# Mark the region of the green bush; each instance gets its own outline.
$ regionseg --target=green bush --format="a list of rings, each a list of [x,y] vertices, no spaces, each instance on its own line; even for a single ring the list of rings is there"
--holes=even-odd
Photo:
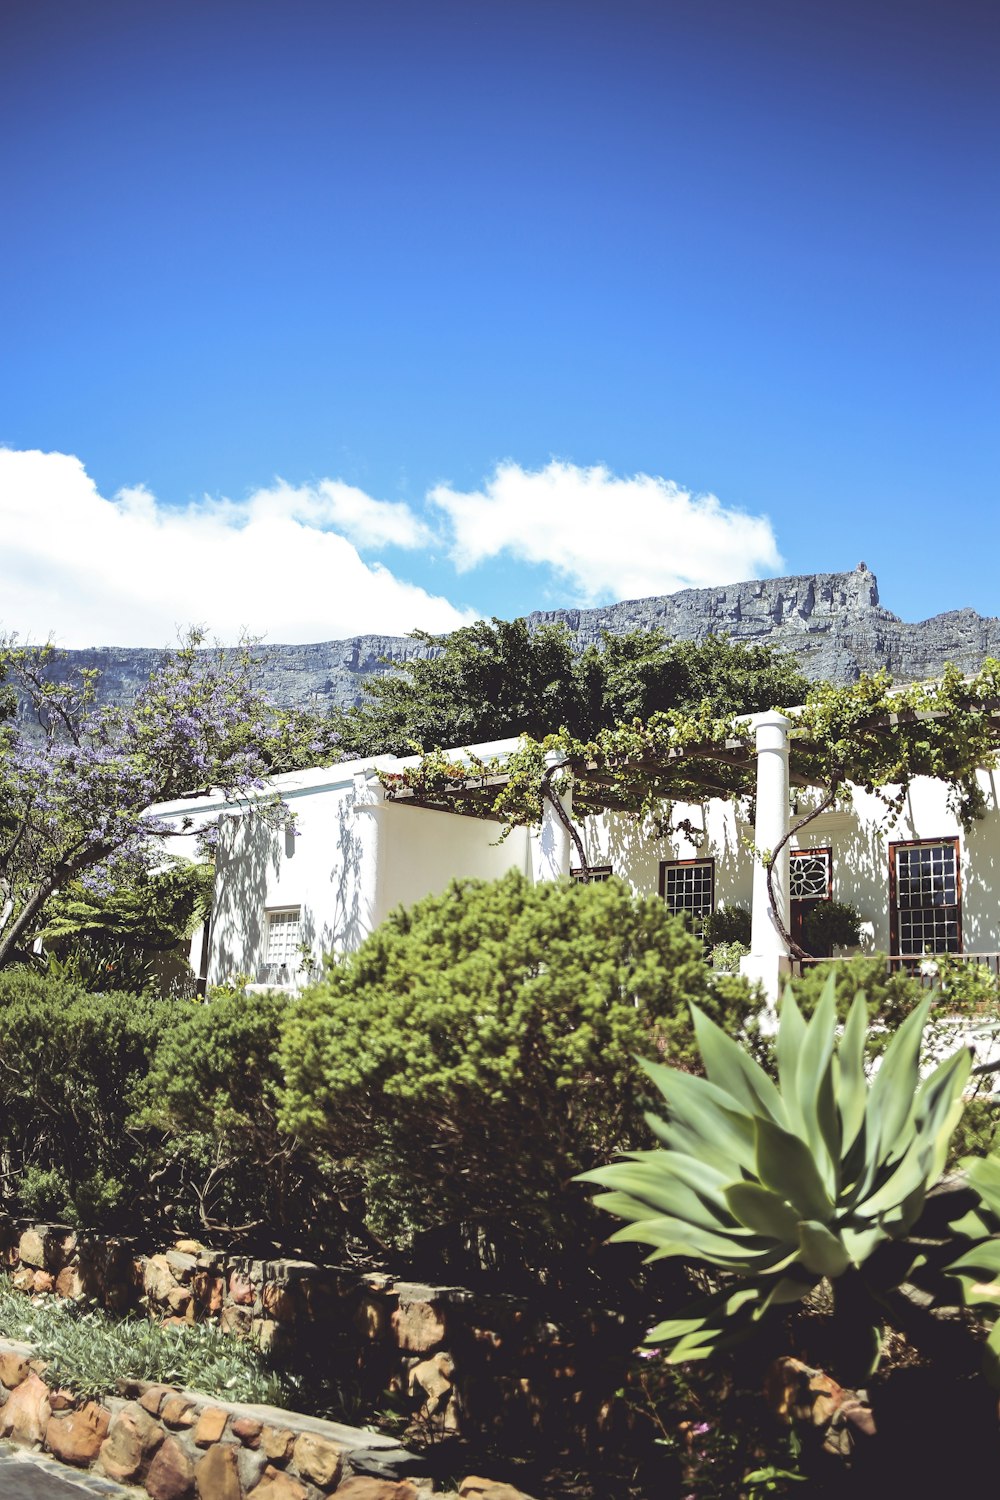
[[[854,947],[859,943],[861,918],[856,908],[850,905],[831,900],[818,902],[805,913],[802,926],[804,947],[817,957],[830,956],[834,947]]]
[[[130,1096],[146,1074],[159,1038],[168,1033],[179,1015],[179,1005],[137,994],[88,994],[74,985],[24,971],[8,970],[0,975],[0,1139],[5,1160],[4,1192],[7,1210],[105,1228],[133,1227],[152,1163],[149,1143],[129,1129]]]
[[[282,1123],[335,1157],[355,1159],[363,1175],[369,1224],[388,1244],[433,1243],[436,1252],[462,1262],[462,1246],[478,1264],[541,1265],[566,1257],[579,1259],[599,1231],[581,1192],[567,1185],[578,1164],[644,1137],[635,1054],[651,1051],[686,1067],[698,1060],[686,1003],[695,998],[729,1031],[738,1030],[750,1007],[750,991],[740,979],[707,971],[701,946],[656,898],[637,898],[617,879],[589,886],[560,882],[534,886],[513,872],[497,882],[455,881],[446,892],[394,913],[352,956],[330,968],[325,980],[305,993],[289,1016],[281,1048],[286,1080]]]
[[[159,1038],[147,1075],[134,1089],[135,1110],[129,1122],[137,1131],[162,1133],[156,1193],[176,1224],[203,1233],[250,1225],[259,1237],[304,1238],[314,1247],[339,1248],[342,1213],[330,1216],[328,1186],[314,1159],[277,1126],[277,1113],[281,1076],[277,1060],[282,1023],[288,1009],[288,1000],[276,994],[219,993],[208,1004],[186,1005]]]
[[[752,920],[750,910],[743,905],[718,908],[706,916],[703,929],[705,943],[711,947],[723,944],[741,944],[748,953],[751,936]]]
[[[798,1005],[806,1016],[811,1015],[823,994],[828,981],[832,976],[838,1017],[844,1021],[856,994],[861,993],[866,999],[870,1021],[892,1027],[898,1025],[923,998],[926,992],[919,978],[901,970],[889,973],[886,955],[859,956],[850,959],[834,960],[808,966],[802,976],[791,981],[791,987]]]

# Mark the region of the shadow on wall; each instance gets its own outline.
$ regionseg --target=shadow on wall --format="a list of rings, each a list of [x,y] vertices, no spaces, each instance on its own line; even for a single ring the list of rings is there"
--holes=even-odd
[[[323,954],[349,952],[357,948],[370,929],[371,912],[362,909],[362,867],[364,855],[364,843],[356,811],[357,795],[353,788],[347,795],[339,799],[337,804],[334,855],[329,876],[331,899],[328,906],[329,914],[318,929],[319,946]]]
[[[638,819],[622,815],[609,818],[604,848],[607,862],[633,884],[638,894],[658,894],[660,889],[660,862],[677,859],[714,861],[716,902],[728,905],[749,903],[752,886],[752,857],[744,846],[743,837],[752,837],[752,828],[742,816],[744,809],[737,805],[721,824],[721,837],[713,838],[708,832],[705,808],[678,804],[675,816],[689,818],[694,830],[693,841],[680,832],[667,839],[650,837]],[[597,860],[600,848],[591,825],[587,831],[586,845],[590,858]]]
[[[223,982],[242,974],[254,975],[263,946],[263,928],[269,871],[278,872],[285,834],[251,812],[246,812],[223,819],[216,854],[216,894],[213,922],[211,973],[215,982]]]

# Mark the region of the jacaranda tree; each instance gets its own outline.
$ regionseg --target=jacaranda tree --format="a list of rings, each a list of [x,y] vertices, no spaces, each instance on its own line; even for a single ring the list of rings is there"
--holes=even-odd
[[[163,661],[131,705],[99,705],[95,696],[97,672],[85,669],[68,680],[56,681],[50,671],[54,649],[5,646],[0,652],[0,672],[19,693],[24,716],[0,722],[0,968],[22,957],[41,927],[52,894],[82,879],[95,887],[130,870],[162,862],[163,840],[189,830],[191,823],[170,824],[148,812],[151,805],[219,788],[233,799],[255,799],[263,806],[268,706],[257,684],[257,662],[253,652],[204,649],[203,633],[191,630]]]

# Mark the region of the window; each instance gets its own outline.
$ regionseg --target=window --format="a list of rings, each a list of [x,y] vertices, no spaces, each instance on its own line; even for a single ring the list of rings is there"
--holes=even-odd
[[[265,958],[258,972],[258,982],[262,984],[291,985],[300,966],[300,907],[266,911]]]
[[[818,900],[830,900],[831,868],[831,848],[790,851],[789,878],[789,892],[791,901]]]
[[[699,939],[704,940],[704,920],[714,909],[714,860],[693,860],[689,861],[663,861],[660,867],[660,893],[672,913],[686,915],[691,929]]]
[[[573,881],[583,884],[590,883],[602,883],[608,880],[613,873],[612,866],[590,867],[586,869],[576,868],[570,870],[570,876]]]
[[[958,865],[958,843],[956,839],[890,844],[890,892],[891,946],[894,954],[918,957],[925,953],[961,952],[961,895]]]
[[[812,951],[814,957],[831,957],[831,951],[820,952],[805,939],[804,922],[808,915],[818,904],[831,899],[831,848],[821,848],[790,851],[789,867],[790,933],[794,943]]]

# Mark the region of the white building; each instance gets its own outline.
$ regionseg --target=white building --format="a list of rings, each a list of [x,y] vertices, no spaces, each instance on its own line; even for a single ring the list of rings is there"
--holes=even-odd
[[[159,808],[160,816],[221,820],[215,907],[209,939],[192,947],[193,959],[210,985],[243,974],[256,983],[295,988],[327,952],[353,950],[393,908],[440,890],[454,877],[496,878],[514,867],[534,881],[565,876],[593,879],[619,874],[639,893],[658,894],[673,910],[689,912],[696,929],[709,911],[741,904],[752,909],[751,953],[742,965],[773,996],[790,965],[788,945],[772,918],[763,863],[753,850],[773,851],[814,792],[788,783],[788,718],[773,712],[752,717],[757,746],[748,752],[753,798],[674,807],[673,824],[688,819],[692,830],[650,840],[633,817],[606,811],[574,819],[587,855],[585,873],[566,828],[550,807],[540,830],[517,828],[502,842],[497,821],[423,805],[410,793],[386,795],[376,774],[414,763],[387,756],[280,776],[272,783],[291,815],[285,827],[275,827],[251,810],[208,798]],[[952,952],[1000,963],[1000,809],[994,772],[980,772],[987,815],[965,832],[948,804],[946,785],[924,778],[914,782],[895,826],[887,827],[885,803],[856,789],[850,808],[826,811],[792,841],[774,871],[777,903],[794,938],[807,903],[833,899],[854,905],[863,917],[863,949],[917,960],[927,953]],[[482,757],[502,756],[516,741],[472,748]]]

